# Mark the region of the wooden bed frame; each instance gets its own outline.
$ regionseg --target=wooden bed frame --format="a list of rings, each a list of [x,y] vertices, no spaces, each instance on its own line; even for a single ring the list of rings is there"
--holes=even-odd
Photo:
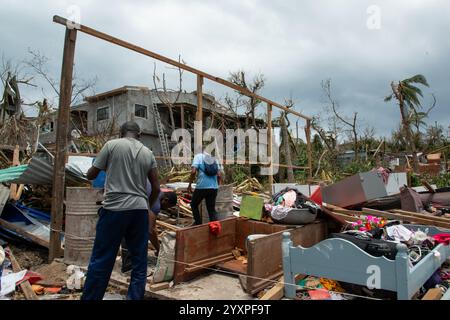
[[[414,266],[410,266],[406,244],[397,244],[397,254],[395,260],[390,260],[384,257],[375,257],[367,253],[349,241],[337,238],[326,239],[309,248],[300,247],[293,247],[290,232],[284,232],[282,245],[284,278],[285,282],[285,296],[292,299],[296,297],[296,285],[294,281],[296,274],[301,274],[327,278],[370,287],[375,285],[377,289],[383,289],[396,292],[398,300],[409,300],[450,256],[450,246],[440,244],[424,257]],[[410,229],[428,229],[428,234],[432,235],[449,231],[427,226],[409,225]],[[373,280],[378,276],[378,282]]]

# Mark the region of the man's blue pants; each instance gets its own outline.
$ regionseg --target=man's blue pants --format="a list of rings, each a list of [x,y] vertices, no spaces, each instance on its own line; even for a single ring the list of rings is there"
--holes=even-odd
[[[109,282],[110,277],[114,266],[122,238],[125,238],[132,263],[132,268],[130,284],[128,290],[127,299],[132,300],[141,300],[144,296],[147,277],[148,232],[148,210],[140,210],[112,211],[101,208],[99,211],[99,219],[96,228],[96,235],[81,300],[102,300]]]

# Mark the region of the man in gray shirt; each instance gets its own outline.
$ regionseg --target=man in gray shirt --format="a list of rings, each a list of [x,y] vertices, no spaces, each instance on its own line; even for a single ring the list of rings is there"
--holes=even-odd
[[[135,122],[130,121],[121,126],[121,138],[109,141],[104,145],[87,174],[88,180],[94,180],[102,169],[106,171],[105,192],[103,206],[99,211],[99,218],[96,229],[96,236],[81,300],[102,300],[105,293],[122,239],[125,238],[132,263],[131,281],[128,290],[127,299],[134,300],[143,299],[147,277],[148,225],[148,210],[155,202],[160,192],[156,162],[152,152],[139,141],[140,135],[140,128]],[[148,197],[146,188],[148,178],[152,187],[152,194]]]

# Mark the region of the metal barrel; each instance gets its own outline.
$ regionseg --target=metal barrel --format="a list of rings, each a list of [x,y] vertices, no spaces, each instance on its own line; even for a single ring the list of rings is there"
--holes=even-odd
[[[98,209],[102,206],[98,204],[103,198],[102,189],[71,187],[67,187],[66,192],[65,244],[64,257],[64,262],[68,264],[72,264],[80,266],[87,266],[92,252],[96,229],[96,225],[98,218]]]
[[[217,220],[223,220],[233,215],[233,189],[232,185],[220,185],[218,191],[215,208],[217,213]],[[201,206],[202,222],[205,223],[209,222],[209,216],[207,210],[205,201],[203,199]]]

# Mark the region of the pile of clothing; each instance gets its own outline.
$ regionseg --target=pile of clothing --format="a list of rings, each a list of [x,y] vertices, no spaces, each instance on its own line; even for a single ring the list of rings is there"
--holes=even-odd
[[[389,259],[394,260],[397,253],[397,243],[404,243],[408,248],[410,265],[412,266],[416,264],[439,244],[449,245],[450,241],[450,234],[446,233],[428,235],[428,231],[426,227],[422,229],[409,228],[398,221],[392,221],[382,225],[382,227],[362,228],[358,228],[357,222],[354,230],[350,230],[339,233],[334,233],[329,236],[333,238],[342,238],[350,241],[365,251],[374,256],[384,256]]]
[[[320,208],[315,202],[311,200],[296,189],[289,187],[285,188],[272,196],[272,201],[270,204],[266,204],[265,210],[270,213],[271,218],[276,222],[290,224],[300,224],[309,223],[315,220]]]

